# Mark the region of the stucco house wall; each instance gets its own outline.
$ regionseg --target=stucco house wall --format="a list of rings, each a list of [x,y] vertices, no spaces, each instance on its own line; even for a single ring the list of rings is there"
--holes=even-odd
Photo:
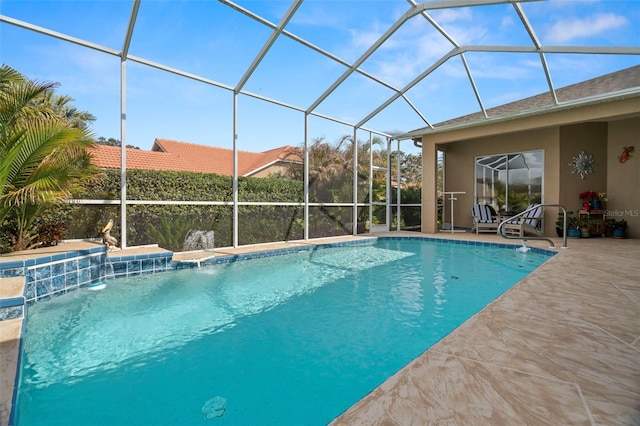
[[[551,203],[557,203],[558,195],[557,181],[558,159],[558,130],[553,128],[532,131],[516,132],[467,140],[439,146],[440,150],[444,151],[445,159],[445,191],[463,191],[467,193],[458,196],[454,206],[454,222],[456,226],[471,227],[471,210],[474,203],[474,178],[475,160],[476,156],[512,153],[537,150],[544,150],[544,156],[545,172],[543,186],[544,202]],[[445,221],[448,221],[450,212],[447,211]],[[547,229],[547,222],[549,218],[545,217],[545,229]]]
[[[445,152],[445,191],[466,191],[456,200],[454,220],[456,226],[471,227],[471,208],[474,202],[474,166],[476,156],[512,153],[534,150],[544,150],[543,202],[549,204],[561,204],[569,210],[577,211],[582,207],[578,195],[587,190],[607,193],[608,201],[606,205],[610,217],[623,218],[629,223],[628,237],[640,237],[640,102],[640,93],[636,91],[629,93],[622,91],[607,99],[594,98],[582,103],[525,111],[511,115],[473,121],[455,120],[442,128],[415,130],[413,139],[422,143],[424,177],[422,215],[422,232],[437,233],[435,191],[425,184],[436,184],[430,171],[434,169],[437,149]],[[571,160],[582,151],[592,156],[597,165],[583,180],[579,174],[572,173]],[[558,209],[549,208],[545,210],[544,231],[547,236],[554,236]],[[636,146],[636,151],[627,163],[621,163],[618,159],[624,147]],[[630,76],[634,78],[640,77],[639,69],[633,68]],[[448,213],[444,222],[449,221]]]
[[[279,161],[264,168],[254,173],[249,174],[248,176],[258,178],[266,178],[271,176],[275,174],[276,175],[281,174],[285,176],[288,172],[290,168],[289,163],[283,161]]]
[[[471,209],[474,203],[474,168],[476,156],[512,153],[527,151],[542,150],[544,155],[543,203],[561,204],[559,178],[561,172],[560,157],[560,132],[558,128],[546,128],[542,129],[511,133],[485,137],[449,144],[440,147],[445,153],[445,182],[447,191],[465,191],[466,194],[459,196],[454,209],[454,224],[466,227],[471,227]],[[547,209],[545,213],[543,228],[546,234],[551,235],[555,233],[555,222],[557,214],[557,209]]]
[[[608,126],[607,179],[607,192],[609,200],[606,205],[609,215],[618,219],[626,219],[629,225],[628,236],[635,238],[640,238],[640,118],[616,120],[610,122]],[[635,146],[635,151],[627,162],[621,163],[618,158],[622,154],[624,147]]]
[[[640,118],[631,118],[607,122],[590,122],[485,136],[435,145],[445,153],[445,191],[463,191],[467,194],[457,196],[454,209],[454,222],[456,226],[471,227],[471,209],[474,203],[474,173],[475,157],[480,156],[538,150],[544,151],[543,202],[549,204],[561,204],[571,211],[577,212],[581,208],[580,193],[589,190],[607,193],[608,201],[605,206],[609,212],[629,221],[629,236],[634,237],[640,236],[640,162],[640,154],[625,163],[619,163],[618,157],[625,146],[632,145],[640,133]],[[582,179],[580,175],[572,172],[571,160],[582,151],[592,155],[597,165],[593,168],[593,172]],[[555,236],[555,225],[558,209],[549,208],[545,210],[544,235]],[[449,210],[444,221],[449,221]]]
[[[564,126],[560,127],[560,161],[559,180],[560,204],[564,205],[567,209],[576,212],[582,208],[582,202],[579,198],[579,194],[586,191],[593,191],[601,193],[607,192],[607,129],[608,125],[605,121]],[[569,165],[574,157],[583,151],[592,156],[597,164],[593,169],[593,173],[585,176],[583,180],[579,174],[573,172],[573,168]]]

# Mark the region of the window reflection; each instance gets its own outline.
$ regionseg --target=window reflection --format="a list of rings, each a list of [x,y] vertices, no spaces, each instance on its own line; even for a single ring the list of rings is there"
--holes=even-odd
[[[476,157],[475,166],[475,202],[479,204],[490,204],[496,211],[517,213],[523,211],[530,203],[542,203],[543,159],[543,150]]]

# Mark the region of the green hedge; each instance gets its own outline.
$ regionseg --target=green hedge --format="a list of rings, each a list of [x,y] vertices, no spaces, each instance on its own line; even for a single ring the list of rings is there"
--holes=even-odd
[[[202,206],[198,205],[157,205],[127,204],[127,246],[155,244],[173,251],[181,251],[186,233],[191,229],[215,231],[215,247],[233,246],[233,209],[231,205]],[[232,201],[232,178],[227,176],[186,172],[132,170],[127,172],[127,200],[190,201]],[[239,230],[238,241],[240,245],[303,239],[304,235],[304,209],[300,206],[273,205],[269,206],[239,206]],[[110,218],[116,222],[111,234],[120,241],[120,205],[83,205],[65,204],[52,207],[37,222],[50,234],[59,230],[59,238],[78,239],[99,237],[101,229]],[[304,189],[302,181],[279,178],[260,178],[240,177],[239,182],[239,201],[244,202],[302,203],[304,199]],[[309,233],[311,238],[327,236],[352,234],[352,207],[311,207]],[[102,178],[88,185],[82,193],[74,194],[74,198],[115,200],[120,198],[120,170],[106,170]],[[325,193],[342,192],[339,187],[347,184],[334,182],[318,189]],[[360,208],[358,221],[363,224],[369,220],[367,208]],[[311,189],[310,198],[316,198],[315,189]],[[362,201],[368,197],[363,193]]]
[[[128,204],[127,209],[127,246],[157,244],[168,249],[177,251],[181,250],[185,235],[191,229],[215,231],[215,245],[219,247],[233,245],[232,206],[166,205],[144,205]],[[204,201],[232,201],[232,178],[226,176],[185,172],[133,170],[127,172],[127,200]],[[299,239],[303,237],[302,208],[283,206],[243,206],[240,210],[240,244],[249,244],[290,239]],[[111,218],[117,223],[111,234],[120,240],[120,206],[70,205],[57,208],[54,214],[68,224],[69,231],[66,238],[85,238],[98,236],[101,227]],[[239,181],[239,197],[241,201],[268,202],[303,202],[303,182],[284,179],[241,177]],[[118,170],[107,170],[103,178],[89,186],[78,198],[97,199],[118,199],[120,192],[120,176]]]

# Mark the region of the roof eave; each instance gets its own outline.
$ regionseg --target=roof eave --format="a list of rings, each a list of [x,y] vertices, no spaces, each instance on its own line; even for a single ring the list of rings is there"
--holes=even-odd
[[[277,164],[280,163],[298,164],[302,164],[302,162],[297,161],[293,160],[281,159],[277,159],[273,161],[272,161],[261,166],[242,175],[244,176],[249,177],[257,173]]]
[[[459,123],[430,128],[422,128],[393,137],[398,140],[418,139],[426,135],[431,135],[489,125],[504,122],[523,119],[539,115],[547,114],[609,102],[613,102],[636,97],[640,97],[640,86],[635,88],[614,92],[604,95],[593,96],[570,101],[563,102],[556,105],[548,106],[540,108],[529,109],[518,113],[496,116]]]

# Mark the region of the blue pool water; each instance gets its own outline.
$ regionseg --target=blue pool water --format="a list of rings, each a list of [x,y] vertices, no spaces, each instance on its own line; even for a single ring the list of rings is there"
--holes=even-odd
[[[543,254],[506,249],[394,239],[369,244],[304,251],[297,253],[113,281],[101,292],[82,290],[28,308],[16,421],[21,425],[325,425],[549,258]]]

